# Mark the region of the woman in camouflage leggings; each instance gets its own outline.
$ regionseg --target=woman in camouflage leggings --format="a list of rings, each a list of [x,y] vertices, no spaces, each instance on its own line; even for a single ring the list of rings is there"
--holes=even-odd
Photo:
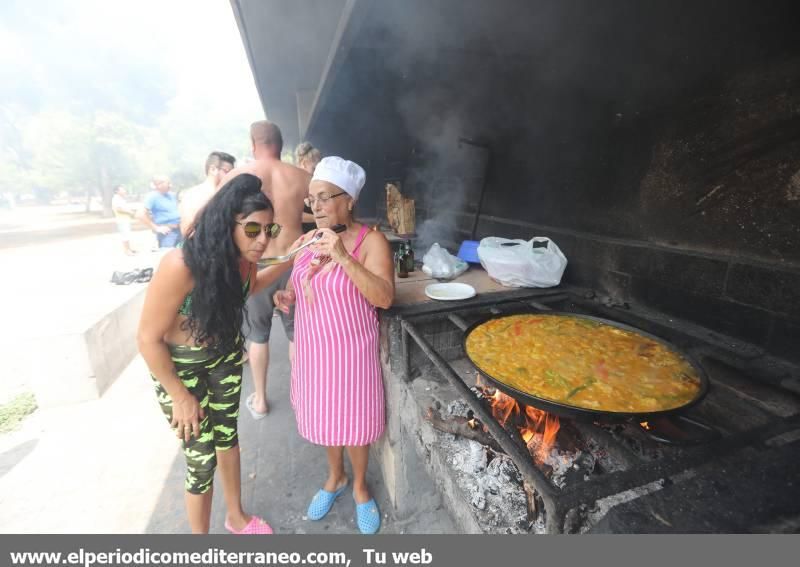
[[[217,463],[216,451],[225,451],[238,446],[237,425],[242,378],[243,355],[241,349],[226,355],[216,356],[205,348],[182,345],[168,345],[172,361],[177,375],[188,392],[199,401],[199,405],[205,415],[199,422],[199,436],[191,435],[184,445],[187,467],[185,490],[191,494],[200,495],[210,491]],[[151,372],[155,384],[158,401],[168,421],[173,422],[173,405],[171,395]]]
[[[285,265],[257,271],[256,263],[265,251],[269,238],[277,235],[281,227],[273,223],[272,205],[261,191],[261,180],[249,174],[241,174],[223,186],[200,213],[182,248],[175,249],[165,255],[148,288],[138,333],[139,349],[151,372],[162,409],[183,444],[187,465],[185,501],[192,533],[207,533],[209,529],[214,473],[219,468],[227,510],[225,528],[234,533],[272,533],[270,526],[263,519],[244,513],[241,503],[240,461],[237,428],[242,379],[242,340],[239,333],[243,320],[243,310],[247,296],[258,292],[277,280],[285,270]]]

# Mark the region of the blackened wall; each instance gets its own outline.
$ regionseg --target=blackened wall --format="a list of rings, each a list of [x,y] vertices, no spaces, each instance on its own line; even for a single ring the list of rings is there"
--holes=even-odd
[[[384,180],[398,177],[439,179],[461,136],[490,144],[491,158],[478,235],[552,236],[570,258],[566,280],[640,302],[764,346],[783,356],[793,356],[800,326],[800,42],[797,2],[639,2],[633,1],[491,2],[362,2],[368,14],[309,136],[327,152],[344,154],[365,164],[369,180],[361,208],[368,215],[382,197]],[[453,200],[450,218],[455,241],[468,236],[479,199]],[[426,185],[424,191],[450,190]]]
[[[626,239],[610,238],[552,227],[497,220],[490,217],[482,217],[480,228],[481,234],[500,234],[515,238],[528,238],[533,234],[550,236],[570,259],[564,281],[605,293],[617,301],[634,301],[677,317],[692,321],[724,334],[747,341],[764,348],[766,352],[791,360],[800,361],[797,345],[800,340],[800,274],[795,270],[777,267],[773,264],[751,262],[745,257],[710,254]]]

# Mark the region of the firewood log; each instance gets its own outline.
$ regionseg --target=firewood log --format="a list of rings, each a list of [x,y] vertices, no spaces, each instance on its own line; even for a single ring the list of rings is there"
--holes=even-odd
[[[403,196],[396,185],[391,183],[387,183],[386,188],[387,220],[393,231],[399,235],[409,235],[414,233],[415,227],[415,207],[414,200]]]
[[[429,407],[425,416],[425,420],[429,422],[436,429],[443,432],[452,434],[476,441],[491,448],[498,453],[505,453],[493,437],[483,429],[483,425],[478,422],[478,426],[474,428],[471,427],[467,418],[460,416],[450,416],[445,420],[438,411]]]

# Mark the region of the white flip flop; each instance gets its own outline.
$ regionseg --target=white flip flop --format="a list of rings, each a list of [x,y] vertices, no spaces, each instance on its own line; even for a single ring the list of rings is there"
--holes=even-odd
[[[261,413],[256,411],[253,406],[253,401],[256,393],[252,393],[246,398],[246,402],[245,404],[251,415],[254,420],[259,420],[263,419],[267,416],[269,412]]]

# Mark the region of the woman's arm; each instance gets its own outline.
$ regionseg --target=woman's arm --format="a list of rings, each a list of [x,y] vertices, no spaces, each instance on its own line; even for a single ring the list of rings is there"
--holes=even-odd
[[[294,264],[294,257],[281,264],[257,270],[256,278],[251,289],[251,294],[254,295],[269,286],[282,276]],[[293,250],[302,244],[306,238],[318,231],[314,230],[302,235],[288,247],[288,251]]]
[[[374,306],[386,309],[392,305],[394,298],[394,264],[390,245],[384,235],[375,231],[370,231],[365,238],[362,245],[363,257],[363,263],[354,258],[351,254],[347,252],[338,234],[328,229],[321,229],[326,235],[316,244],[311,247],[321,253],[330,255],[331,259],[339,263],[364,297]]]
[[[139,350],[151,372],[164,388],[173,402],[173,412],[172,425],[179,437],[188,440],[191,433],[198,437],[200,433],[199,424],[204,415],[198,401],[183,384],[177,375],[164,337],[174,324],[178,314],[178,310],[186,295],[192,290],[193,282],[190,271],[184,262],[181,250],[173,250],[164,256],[148,287],[138,330],[137,339]],[[192,429],[184,429],[187,423]]]
[[[256,278],[250,292],[251,295],[255,295],[276,281],[293,265],[293,261],[289,259],[289,261],[276,265],[257,270],[256,274]]]
[[[291,278],[286,283],[286,288],[282,290],[277,290],[273,296],[273,304],[281,311],[289,315],[291,305],[295,304],[296,298],[293,285]]]

